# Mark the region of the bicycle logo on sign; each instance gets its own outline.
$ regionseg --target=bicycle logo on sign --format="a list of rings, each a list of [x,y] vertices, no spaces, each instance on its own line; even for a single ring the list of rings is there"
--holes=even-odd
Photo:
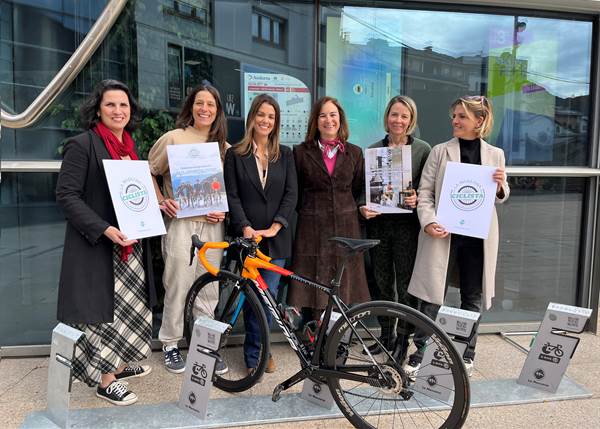
[[[562,357],[564,355],[564,351],[562,350],[562,346],[561,344],[553,345],[549,342],[546,342],[542,348],[542,352],[547,355],[553,354],[558,357]]]

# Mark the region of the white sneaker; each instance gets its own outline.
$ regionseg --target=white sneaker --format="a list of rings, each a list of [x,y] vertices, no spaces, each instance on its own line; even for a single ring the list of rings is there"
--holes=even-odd
[[[473,361],[472,359],[464,359],[464,362],[466,370],[467,376],[470,377],[472,376],[474,366]]]
[[[420,363],[413,360],[409,360],[403,367],[403,370],[409,380],[410,381],[414,383],[416,381],[416,377],[420,368],[421,364]]]

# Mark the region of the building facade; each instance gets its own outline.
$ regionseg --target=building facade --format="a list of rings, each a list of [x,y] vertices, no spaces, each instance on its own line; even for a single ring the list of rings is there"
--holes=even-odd
[[[302,142],[311,102],[325,94],[337,97],[347,110],[352,142],[364,148],[383,137],[383,110],[391,96],[404,93],[416,100],[419,111],[417,136],[435,145],[451,138],[448,107],[457,96],[484,94],[493,101],[496,123],[489,141],[505,151],[512,191],[510,200],[499,208],[500,246],[494,306],[483,317],[485,331],[535,330],[549,301],[598,309],[600,282],[598,231],[599,165],[598,106],[598,24],[600,1],[589,0],[421,2],[365,1],[112,0],[0,0],[0,100],[2,108],[0,210],[0,347],[23,353],[28,346],[48,344],[56,318],[56,301],[65,223],[54,196],[62,143],[79,132],[76,109],[98,81],[109,77],[125,81],[133,90],[145,111],[136,140],[143,155],[159,135],[173,126],[173,119],[188,91],[200,82],[209,81],[221,91],[229,124],[229,141],[235,142],[242,136],[245,111],[255,93],[272,92],[283,108],[282,139],[287,145]],[[46,98],[44,91],[73,57],[84,66],[55,97]],[[93,51],[77,51],[98,30],[99,47]],[[24,119],[31,105],[41,108],[41,114]],[[111,12],[117,21],[107,26],[105,18]],[[450,290],[449,301],[457,300],[456,294]]]

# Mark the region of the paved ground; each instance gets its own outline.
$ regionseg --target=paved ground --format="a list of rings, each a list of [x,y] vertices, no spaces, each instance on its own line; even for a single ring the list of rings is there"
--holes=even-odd
[[[600,427],[600,336],[583,333],[581,342],[567,372],[568,376],[595,394],[592,399],[472,409],[465,428],[523,428],[532,429],[565,428],[590,429]],[[44,409],[46,405],[47,358],[3,358],[0,362],[0,428],[16,428],[21,425],[26,415],[34,411]],[[473,379],[496,379],[517,378],[526,355],[497,335],[482,335],[478,347],[478,355]],[[169,374],[161,365],[162,354],[155,352],[149,361],[154,370],[149,376],[131,381],[131,387],[140,397],[140,403],[145,404],[177,401],[182,376]],[[266,395],[271,393],[275,384],[297,369],[298,365],[287,345],[274,345],[273,353],[279,367],[275,374],[266,374],[262,382],[242,395]],[[78,383],[73,386],[72,408],[106,407],[107,403],[96,398],[92,389]],[[344,419],[282,424],[253,427],[286,428],[334,428],[351,427]],[[531,337],[515,337],[519,343],[528,346]],[[230,395],[213,389],[212,397],[216,398]]]

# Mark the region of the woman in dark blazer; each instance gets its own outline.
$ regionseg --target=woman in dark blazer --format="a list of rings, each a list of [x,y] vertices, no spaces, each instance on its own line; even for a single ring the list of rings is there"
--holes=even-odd
[[[299,184],[298,221],[293,256],[293,271],[327,285],[334,279],[338,265],[342,262],[343,252],[328,239],[335,236],[360,238],[358,206],[364,205],[364,160],[361,148],[348,142],[349,133],[345,114],[338,101],[331,97],[323,97],[314,104],[310,115],[306,141],[294,148],[294,154]],[[356,255],[346,263],[339,296],[348,304],[364,302],[370,299],[366,280],[363,255]],[[326,294],[292,280],[288,294],[288,303],[313,311],[304,310],[305,316],[318,320],[321,311],[326,307],[328,298]]]
[[[291,256],[292,244],[291,217],[297,204],[297,180],[292,151],[279,143],[280,120],[280,109],[276,100],[269,95],[261,94],[254,99],[248,113],[245,135],[239,144],[227,151],[224,163],[224,174],[231,220],[231,233],[237,236],[242,235],[247,238],[263,237],[260,248],[272,258],[271,262],[279,266],[284,266],[286,258]],[[253,314],[245,308],[244,317],[246,332],[244,347],[244,356],[248,373],[256,368],[260,344],[257,323]],[[277,296],[280,275],[261,269],[261,274],[273,296]],[[275,372],[275,361],[270,357],[267,366],[266,372]],[[271,315],[267,310],[267,318],[270,324]]]
[[[130,240],[119,230],[102,163],[103,159],[137,159],[130,133],[138,107],[129,89],[123,83],[113,80],[106,80],[101,82],[81,108],[82,122],[87,131],[69,140],[64,147],[64,157],[58,179],[56,191],[57,202],[64,212],[67,222],[58,296],[58,320],[83,331],[85,335],[77,342],[73,371],[75,377],[91,386],[98,385],[97,396],[117,405],[128,405],[137,401],[137,396],[120,380],[147,375],[151,368],[130,363],[147,358],[150,353],[152,307],[156,300],[151,267],[149,247],[145,241]]]

